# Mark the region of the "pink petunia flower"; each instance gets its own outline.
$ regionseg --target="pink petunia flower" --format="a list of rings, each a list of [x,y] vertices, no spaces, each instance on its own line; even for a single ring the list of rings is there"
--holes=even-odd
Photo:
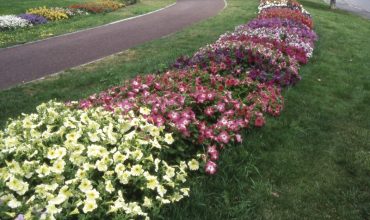
[[[216,173],[217,171],[217,164],[210,160],[208,161],[207,162],[205,166],[205,172],[208,174],[212,175]]]

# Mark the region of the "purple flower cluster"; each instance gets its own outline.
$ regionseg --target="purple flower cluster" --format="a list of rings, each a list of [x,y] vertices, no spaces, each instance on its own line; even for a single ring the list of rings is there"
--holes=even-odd
[[[17,16],[28,21],[32,24],[35,25],[44,24],[48,22],[46,18],[42,16],[33,14],[21,14]]]

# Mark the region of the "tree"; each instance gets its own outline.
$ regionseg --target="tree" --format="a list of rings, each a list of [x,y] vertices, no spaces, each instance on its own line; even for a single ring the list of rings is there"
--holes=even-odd
[[[330,0],[330,7],[331,9],[335,9],[336,7],[336,0]]]

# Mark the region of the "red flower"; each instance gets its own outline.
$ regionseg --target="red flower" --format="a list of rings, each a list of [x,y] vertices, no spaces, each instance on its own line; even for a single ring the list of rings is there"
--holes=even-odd
[[[256,127],[260,127],[264,126],[265,122],[265,119],[263,117],[259,116],[255,119],[255,125]]]

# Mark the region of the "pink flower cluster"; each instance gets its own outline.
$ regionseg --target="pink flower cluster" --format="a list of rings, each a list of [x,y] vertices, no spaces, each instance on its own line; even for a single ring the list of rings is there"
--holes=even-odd
[[[106,110],[113,111],[119,107],[123,112],[134,111],[140,111],[141,107],[151,108],[151,112],[147,115],[147,119],[158,126],[166,125],[166,129],[173,133],[176,140],[182,143],[187,143],[187,152],[197,152],[202,149],[206,156],[204,167],[206,173],[213,174],[217,171],[217,161],[220,157],[219,150],[229,145],[242,142],[243,130],[264,126],[266,115],[279,116],[283,108],[283,100],[280,87],[295,84],[300,78],[298,71],[300,64],[307,63],[308,59],[312,54],[314,42],[318,38],[309,26],[296,20],[277,18],[258,18],[243,26],[237,27],[235,32],[226,34],[220,37],[218,41],[201,49],[190,58],[183,57],[179,58],[172,69],[163,74],[139,76],[126,82],[121,86],[111,88],[99,94],[95,94],[86,99],[79,102],[79,108],[89,108],[102,105]],[[270,5],[276,10],[281,6],[286,10],[285,3],[277,4],[270,4],[265,0],[261,9],[261,13],[269,9]]]
[[[206,167],[213,166],[219,157],[219,150],[233,142],[242,142],[242,130],[251,127],[262,127],[265,123],[265,114],[278,116],[283,108],[283,99],[278,88],[274,86],[254,81],[245,74],[237,78],[231,75],[224,76],[209,74],[203,71],[195,70],[181,70],[177,71],[169,71],[160,75],[153,75],[139,76],[125,83],[120,87],[115,87],[101,93],[80,101],[80,108],[89,108],[95,106],[102,106],[107,110],[112,111],[117,108],[121,108],[123,112],[134,111],[139,111],[142,106],[150,108],[151,112],[146,118],[158,126],[166,125],[176,137],[187,140],[194,146],[204,146],[208,148],[208,157],[214,163],[207,163]]]

